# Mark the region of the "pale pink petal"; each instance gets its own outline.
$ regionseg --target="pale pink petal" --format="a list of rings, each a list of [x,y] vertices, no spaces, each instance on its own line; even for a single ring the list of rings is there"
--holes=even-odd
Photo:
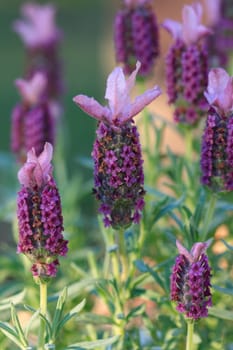
[[[46,142],[44,146],[44,148],[42,152],[39,156],[38,159],[38,163],[39,163],[43,173],[44,178],[48,178],[49,177],[51,173],[52,167],[51,163],[53,154],[53,147],[50,143]]]
[[[151,102],[161,94],[161,91],[159,87],[157,86],[156,86],[153,88],[148,90],[141,95],[137,97],[136,98],[134,102],[129,106],[128,111],[126,110],[122,116],[120,117],[121,122],[125,122],[128,120],[132,119],[132,117],[136,115],[144,109],[144,107],[151,103]]]
[[[191,6],[185,5],[183,8],[182,13],[183,23],[182,34],[184,42],[189,45],[190,44],[197,42],[200,38],[212,32],[206,27],[200,24],[202,9],[201,4],[197,4],[196,6]]]
[[[142,6],[146,4],[148,4],[152,2],[152,0],[124,0],[125,5],[128,7],[135,6],[133,7],[138,6]]]
[[[178,250],[180,254],[185,256],[187,260],[191,263],[193,262],[193,257],[191,253],[177,240],[176,241],[176,245]]]
[[[226,112],[232,109],[233,107],[233,83],[232,79],[224,69],[220,68],[215,68],[210,71],[208,77],[208,85],[206,93],[205,91],[205,96],[210,104],[220,108],[221,109]]]
[[[172,36],[174,39],[175,40],[181,38],[182,34],[182,27],[181,23],[178,22],[173,20],[167,19],[162,23],[162,27],[166,29]]]
[[[198,242],[194,244],[191,250],[191,255],[193,256],[193,260],[196,261],[198,261],[200,257],[204,252],[205,254],[206,249],[208,248],[212,241],[212,239],[209,240],[205,242]]]
[[[111,73],[108,77],[107,81],[107,85],[105,95],[105,99],[107,99],[113,118],[114,119],[124,107],[125,105],[130,103],[130,101],[129,97],[127,93],[127,88],[125,76],[121,67],[116,67]]]
[[[84,95],[78,95],[73,98],[73,101],[86,113],[98,120],[111,119],[111,117],[109,109],[106,107],[104,107],[98,103],[95,99]]]
[[[22,97],[24,101],[31,105],[37,104],[39,101],[44,92],[45,88],[46,88],[47,80],[44,74],[39,72],[34,74],[32,78],[30,80],[18,79],[15,82],[16,87],[18,88],[19,92]]]
[[[135,85],[136,77],[138,73],[139,69],[140,71],[141,64],[138,60],[136,64],[136,69],[132,72],[126,81],[125,95],[126,93],[129,97],[131,91]]]
[[[36,166],[36,163],[34,162],[26,162],[18,172],[18,179],[20,184],[25,186],[26,187],[31,187],[32,179],[34,170]]]

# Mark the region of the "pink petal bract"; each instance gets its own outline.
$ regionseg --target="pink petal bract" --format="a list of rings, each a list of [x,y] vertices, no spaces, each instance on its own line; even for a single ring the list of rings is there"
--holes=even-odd
[[[18,79],[16,79],[15,84],[18,89],[20,94],[25,102],[31,105],[37,104],[41,98],[43,94],[47,84],[47,80],[44,74],[40,72],[38,72],[34,74],[30,80]]]
[[[73,99],[74,102],[86,113],[98,120],[109,119],[110,112],[108,108],[101,105],[92,97],[89,97],[81,94],[76,96]]]
[[[41,154],[37,157],[34,147],[27,153],[27,160],[18,173],[18,177],[20,184],[26,187],[32,187],[36,185],[40,187],[50,179],[52,171],[52,166],[51,164],[53,149],[52,145],[46,142],[43,150]]]
[[[216,107],[225,112],[227,112],[233,109],[233,78],[229,76],[227,72],[224,69],[220,68],[214,68],[209,72],[208,79],[208,85],[206,93],[205,91],[205,96],[210,105],[212,105]]]

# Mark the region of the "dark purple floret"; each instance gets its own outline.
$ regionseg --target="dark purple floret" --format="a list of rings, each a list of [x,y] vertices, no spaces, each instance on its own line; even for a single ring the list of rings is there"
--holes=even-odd
[[[156,17],[151,7],[147,5],[139,5],[134,8],[127,8],[126,6],[116,14],[114,25],[114,38],[116,54],[116,60],[124,64],[124,72],[129,75],[134,69],[136,61],[141,61],[141,67],[139,73],[143,76],[147,76],[152,70],[155,60],[159,54],[159,42],[158,27]]]
[[[227,116],[221,116],[212,108],[211,108],[208,115],[203,135],[202,141],[201,164],[202,175],[201,180],[203,184],[208,186],[216,191],[231,191],[233,188],[233,153],[232,149],[233,143],[233,115]]]
[[[58,262],[58,257],[66,255],[67,251],[67,245],[68,241],[64,240],[62,233],[63,229],[63,220],[61,212],[61,208],[60,197],[54,180],[51,178],[47,183],[40,188],[36,185],[32,188],[22,187],[18,194],[17,205],[17,213],[19,228],[19,233],[18,252],[26,255],[32,263],[32,271],[33,275],[42,278],[52,277],[56,275]]]
[[[97,131],[97,138],[95,142],[92,154],[94,161],[94,192],[100,203],[99,211],[104,215],[104,220],[105,226],[111,226],[115,228],[127,227],[134,223],[139,222],[144,205],[144,196],[145,192],[143,188],[144,178],[142,163],[143,163],[141,152],[141,148],[139,140],[139,135],[136,127],[132,121],[122,125],[120,131],[116,131],[105,123],[100,122]]]
[[[171,278],[171,300],[176,302],[178,311],[185,314],[186,317],[196,320],[200,318],[207,317],[208,313],[208,307],[212,306],[212,301],[210,287],[211,286],[210,282],[211,272],[206,254],[202,254],[197,261],[190,262],[185,256],[181,254],[176,259],[175,265],[173,266]]]

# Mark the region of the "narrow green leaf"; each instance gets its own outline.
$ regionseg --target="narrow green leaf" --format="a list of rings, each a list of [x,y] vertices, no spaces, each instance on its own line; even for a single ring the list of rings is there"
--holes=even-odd
[[[156,281],[160,286],[162,288],[166,291],[166,286],[164,282],[157,272],[152,268],[144,262],[141,260],[135,260],[134,263],[136,267],[137,267],[139,271],[145,273],[149,273]]]
[[[211,286],[216,290],[224,294],[233,295],[233,288],[230,289],[230,288],[221,287],[216,285]]]
[[[126,317],[128,321],[129,320],[134,317],[136,317],[140,315],[145,311],[145,306],[146,308],[145,304],[142,304],[138,306],[133,308],[128,314]]]
[[[28,335],[33,323],[38,317],[40,313],[40,312],[39,308],[36,312],[34,312],[26,326],[25,330],[24,334],[25,332],[25,337],[28,338]]]
[[[115,336],[110,338],[93,341],[89,341],[76,343],[69,346],[68,346],[67,350],[70,349],[96,349],[96,347],[105,347],[114,343],[119,339],[119,336]]]
[[[208,311],[209,315],[214,316],[218,318],[228,320],[233,321],[233,312],[231,311],[226,310],[215,307],[211,307]]]
[[[26,345],[27,347],[28,343],[25,337],[24,332],[22,328],[17,314],[16,311],[15,307],[13,303],[11,303],[11,314],[13,325],[14,325],[19,338],[21,342],[25,347]]]
[[[66,314],[62,320],[58,323],[56,330],[56,334],[54,334],[55,338],[60,331],[63,327],[71,318],[76,317],[83,308],[85,305],[86,301],[84,298],[80,303],[73,308],[70,312]]]
[[[67,288],[64,288],[61,294],[58,299],[54,315],[52,323],[52,328],[51,326],[52,332],[52,337],[56,337],[55,336],[57,332],[57,327],[61,319],[64,307],[65,302],[67,297]]]
[[[11,303],[13,303],[15,305],[21,302],[23,299],[25,295],[25,290],[22,291],[10,297],[4,299],[0,301],[0,311],[7,309],[11,307]]]
[[[221,240],[224,244],[229,250],[233,251],[233,246],[226,242],[225,240],[221,239]]]
[[[178,208],[181,205],[185,198],[185,196],[181,196],[178,200],[172,201],[163,207],[162,208],[157,214],[154,218],[154,222],[158,221],[160,218],[164,216],[168,213],[174,209]]]
[[[8,338],[18,346],[22,349],[25,349],[25,346],[23,345],[22,344],[15,329],[9,324],[5,322],[0,322],[0,328],[2,332],[3,333],[5,334],[7,338]]]

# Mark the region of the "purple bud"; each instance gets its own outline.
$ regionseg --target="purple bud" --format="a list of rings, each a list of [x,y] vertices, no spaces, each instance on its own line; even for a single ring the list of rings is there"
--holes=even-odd
[[[178,311],[185,314],[186,317],[196,320],[200,318],[208,316],[208,307],[212,306],[212,301],[210,285],[211,270],[208,263],[208,258],[205,251],[209,244],[209,242],[203,243],[198,242],[193,247],[190,253],[177,241],[177,246],[181,254],[176,259],[175,264],[173,267],[171,277],[171,300],[176,302]]]

